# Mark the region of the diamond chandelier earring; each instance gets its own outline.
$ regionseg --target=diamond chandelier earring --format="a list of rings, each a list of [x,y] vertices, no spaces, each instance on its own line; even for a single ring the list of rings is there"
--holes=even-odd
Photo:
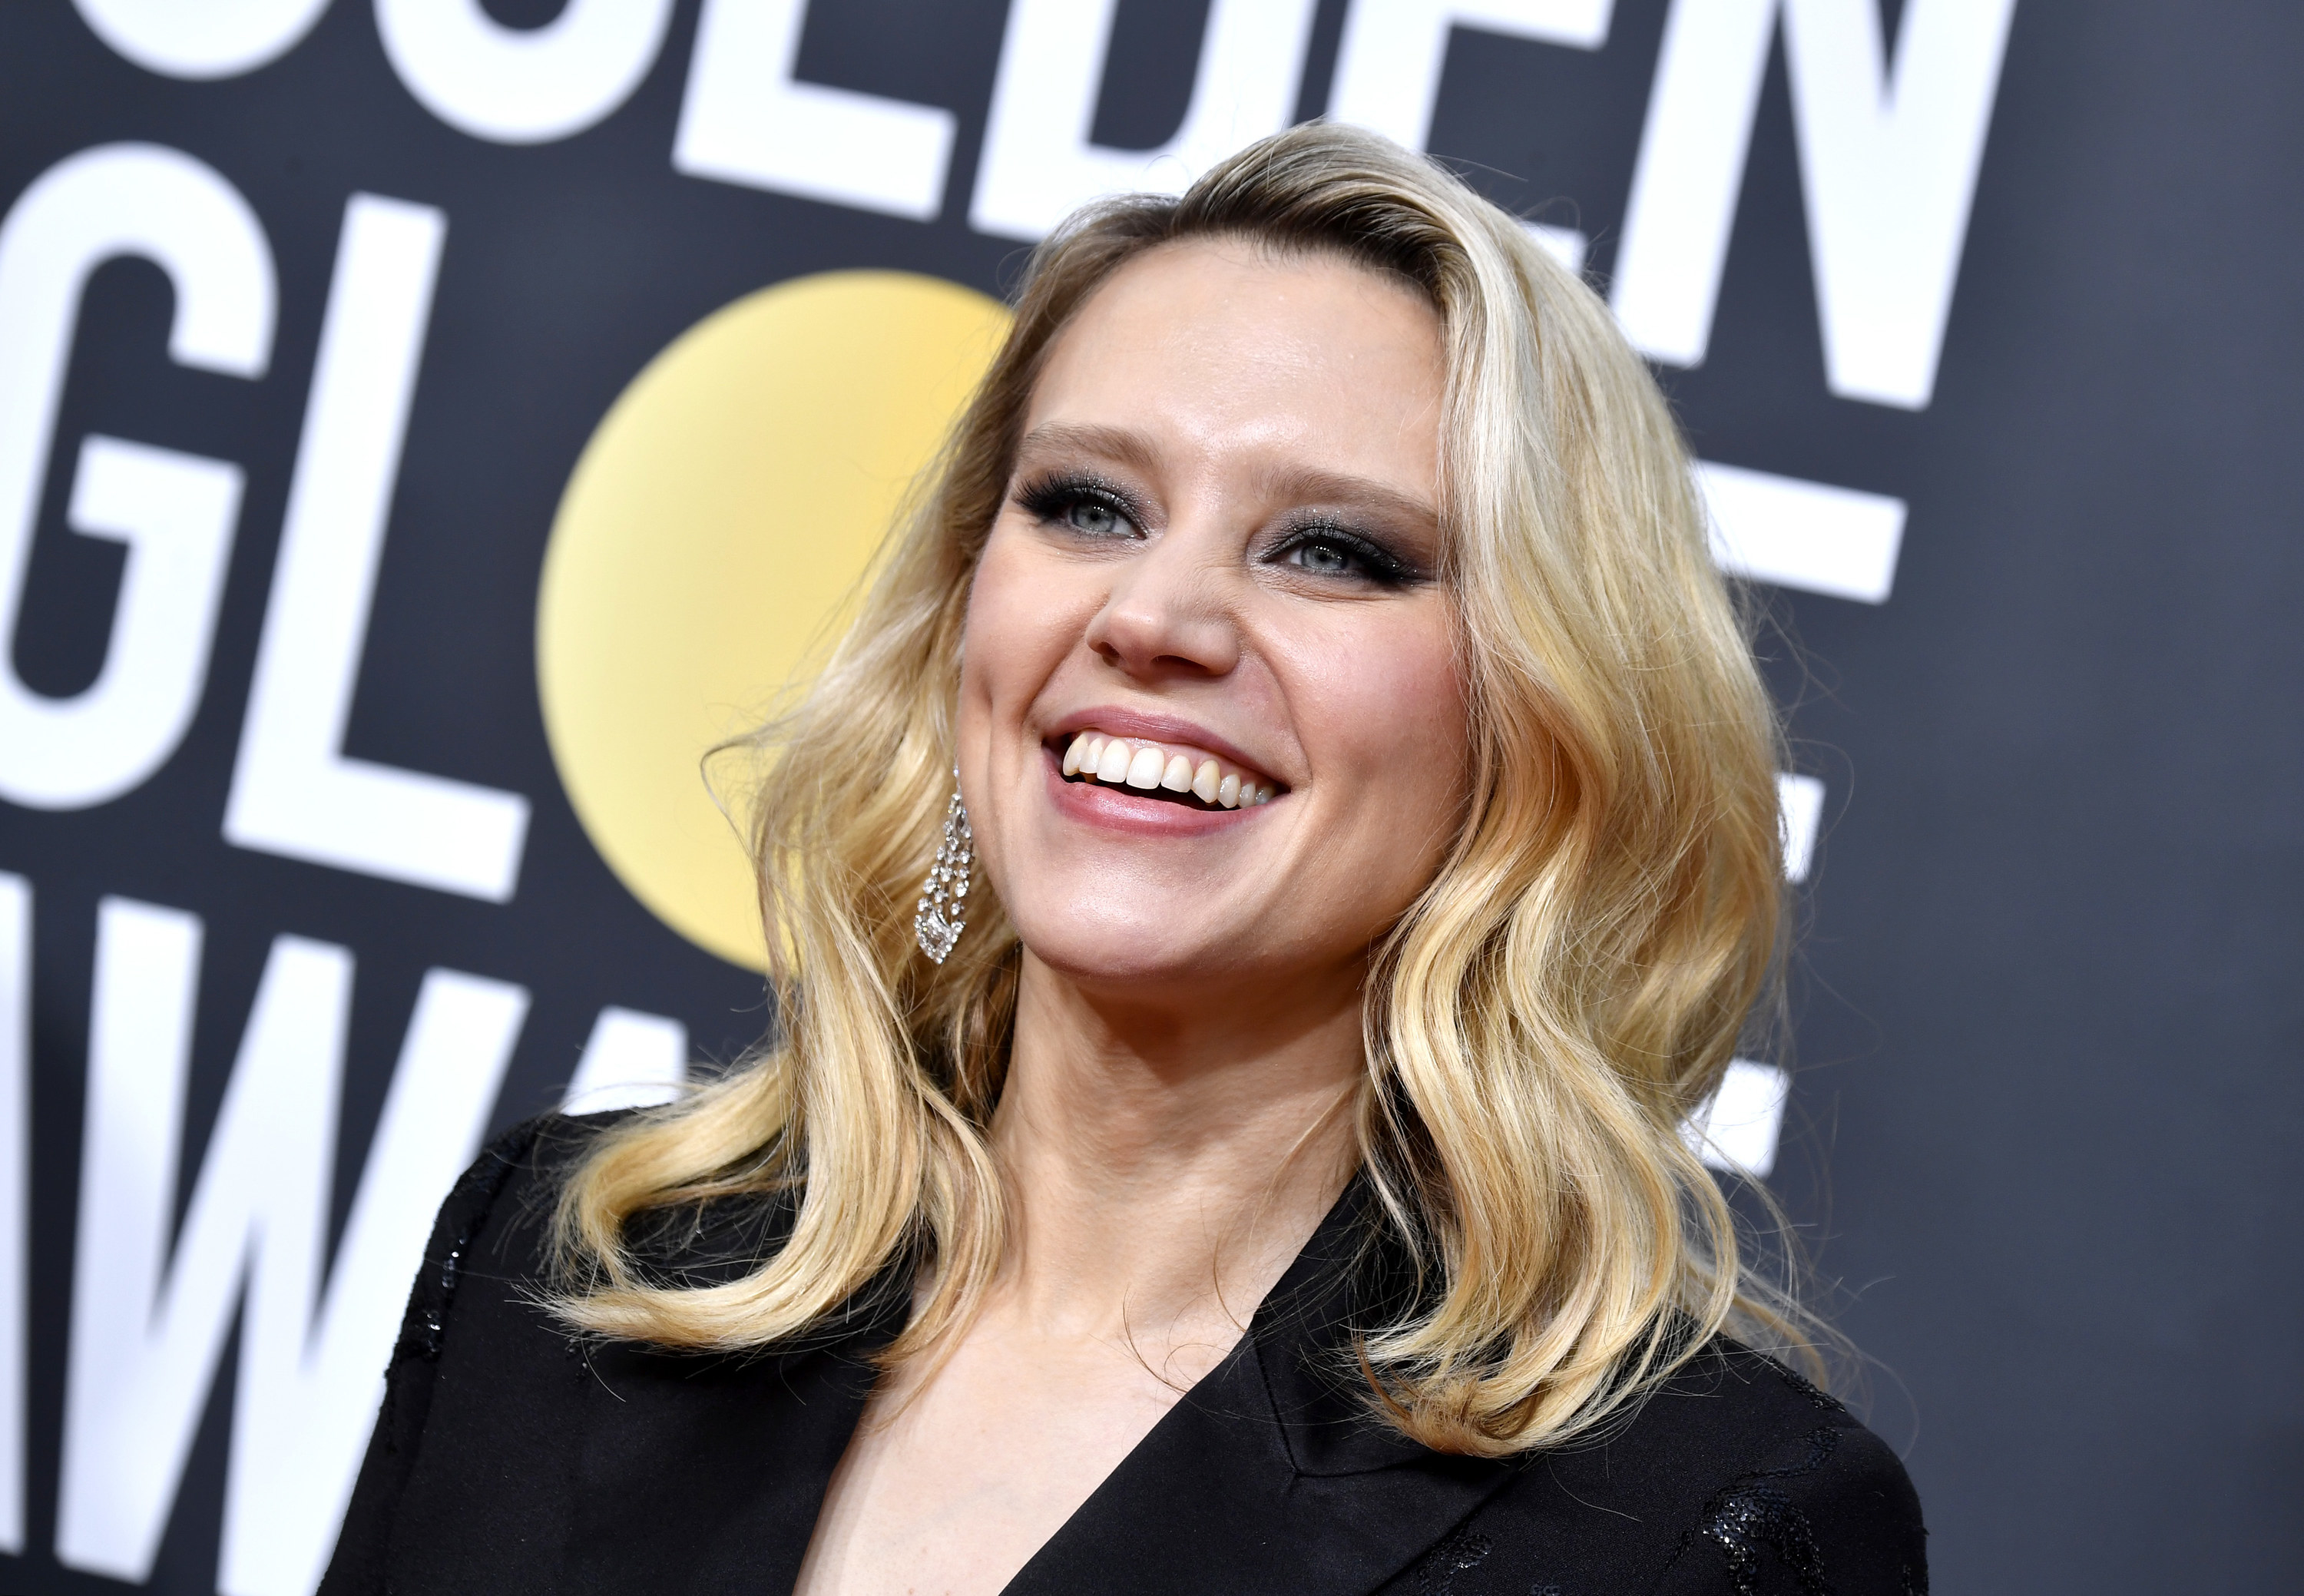
[[[932,962],[941,966],[966,927],[966,902],[973,863],[972,832],[958,785],[959,771],[955,764],[953,790],[946,812],[941,845],[918,904],[914,929],[919,946]]]

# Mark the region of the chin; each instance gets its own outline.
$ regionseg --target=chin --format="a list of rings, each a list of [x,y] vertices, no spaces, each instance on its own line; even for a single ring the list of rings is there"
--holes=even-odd
[[[1083,988],[1106,989],[1139,987],[1150,990],[1212,979],[1238,965],[1238,949],[1219,945],[1206,937],[1179,938],[1174,920],[1145,915],[1106,916],[1073,911],[1018,916],[1010,913],[1024,947],[1038,963]]]

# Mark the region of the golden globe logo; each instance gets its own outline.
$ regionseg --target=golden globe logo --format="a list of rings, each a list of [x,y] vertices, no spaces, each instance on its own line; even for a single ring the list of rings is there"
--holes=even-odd
[[[578,462],[556,514],[538,585],[538,675],[545,726],[562,783],[591,841],[624,886],[667,925],[722,959],[758,968],[765,956],[749,862],[734,828],[708,789],[699,764],[713,745],[748,728],[807,675],[838,633],[890,523],[995,352],[1009,317],[997,301],[944,280],[893,271],[841,271],[800,278],[748,295],[700,321],[650,361],[610,408]]]

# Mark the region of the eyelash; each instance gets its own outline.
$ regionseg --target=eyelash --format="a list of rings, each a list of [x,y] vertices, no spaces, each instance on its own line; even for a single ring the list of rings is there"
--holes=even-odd
[[[1062,522],[1065,512],[1083,504],[1098,505],[1132,527],[1140,527],[1141,516],[1132,498],[1105,483],[1086,477],[1057,475],[1023,487],[1015,494],[1017,504],[1044,523]],[[1071,527],[1077,535],[1094,536]]]
[[[1380,544],[1355,532],[1330,523],[1313,523],[1289,531],[1267,557],[1280,559],[1308,548],[1324,545],[1341,550],[1360,566],[1360,578],[1379,588],[1394,589],[1410,586],[1422,580],[1422,573]]]
[[[1359,567],[1359,579],[1383,589],[1399,589],[1427,580],[1424,573],[1371,539],[1330,522],[1315,522],[1287,530],[1265,557],[1276,563],[1304,548],[1324,545],[1342,552]],[[1141,527],[1141,514],[1131,497],[1094,478],[1060,474],[1022,486],[1015,495],[1015,503],[1045,524],[1062,525],[1068,512],[1082,505],[1097,505],[1132,528]],[[1095,537],[1077,528],[1064,528],[1076,536]]]

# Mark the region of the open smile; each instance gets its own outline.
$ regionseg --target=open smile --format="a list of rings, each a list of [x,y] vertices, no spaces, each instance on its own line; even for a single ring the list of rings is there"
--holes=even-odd
[[[1280,784],[1210,752],[1187,745],[1107,734],[1091,727],[1071,734],[1061,760],[1062,778],[1071,783],[1094,783],[1128,789],[1136,794],[1203,811],[1238,810],[1266,803],[1285,790]]]

